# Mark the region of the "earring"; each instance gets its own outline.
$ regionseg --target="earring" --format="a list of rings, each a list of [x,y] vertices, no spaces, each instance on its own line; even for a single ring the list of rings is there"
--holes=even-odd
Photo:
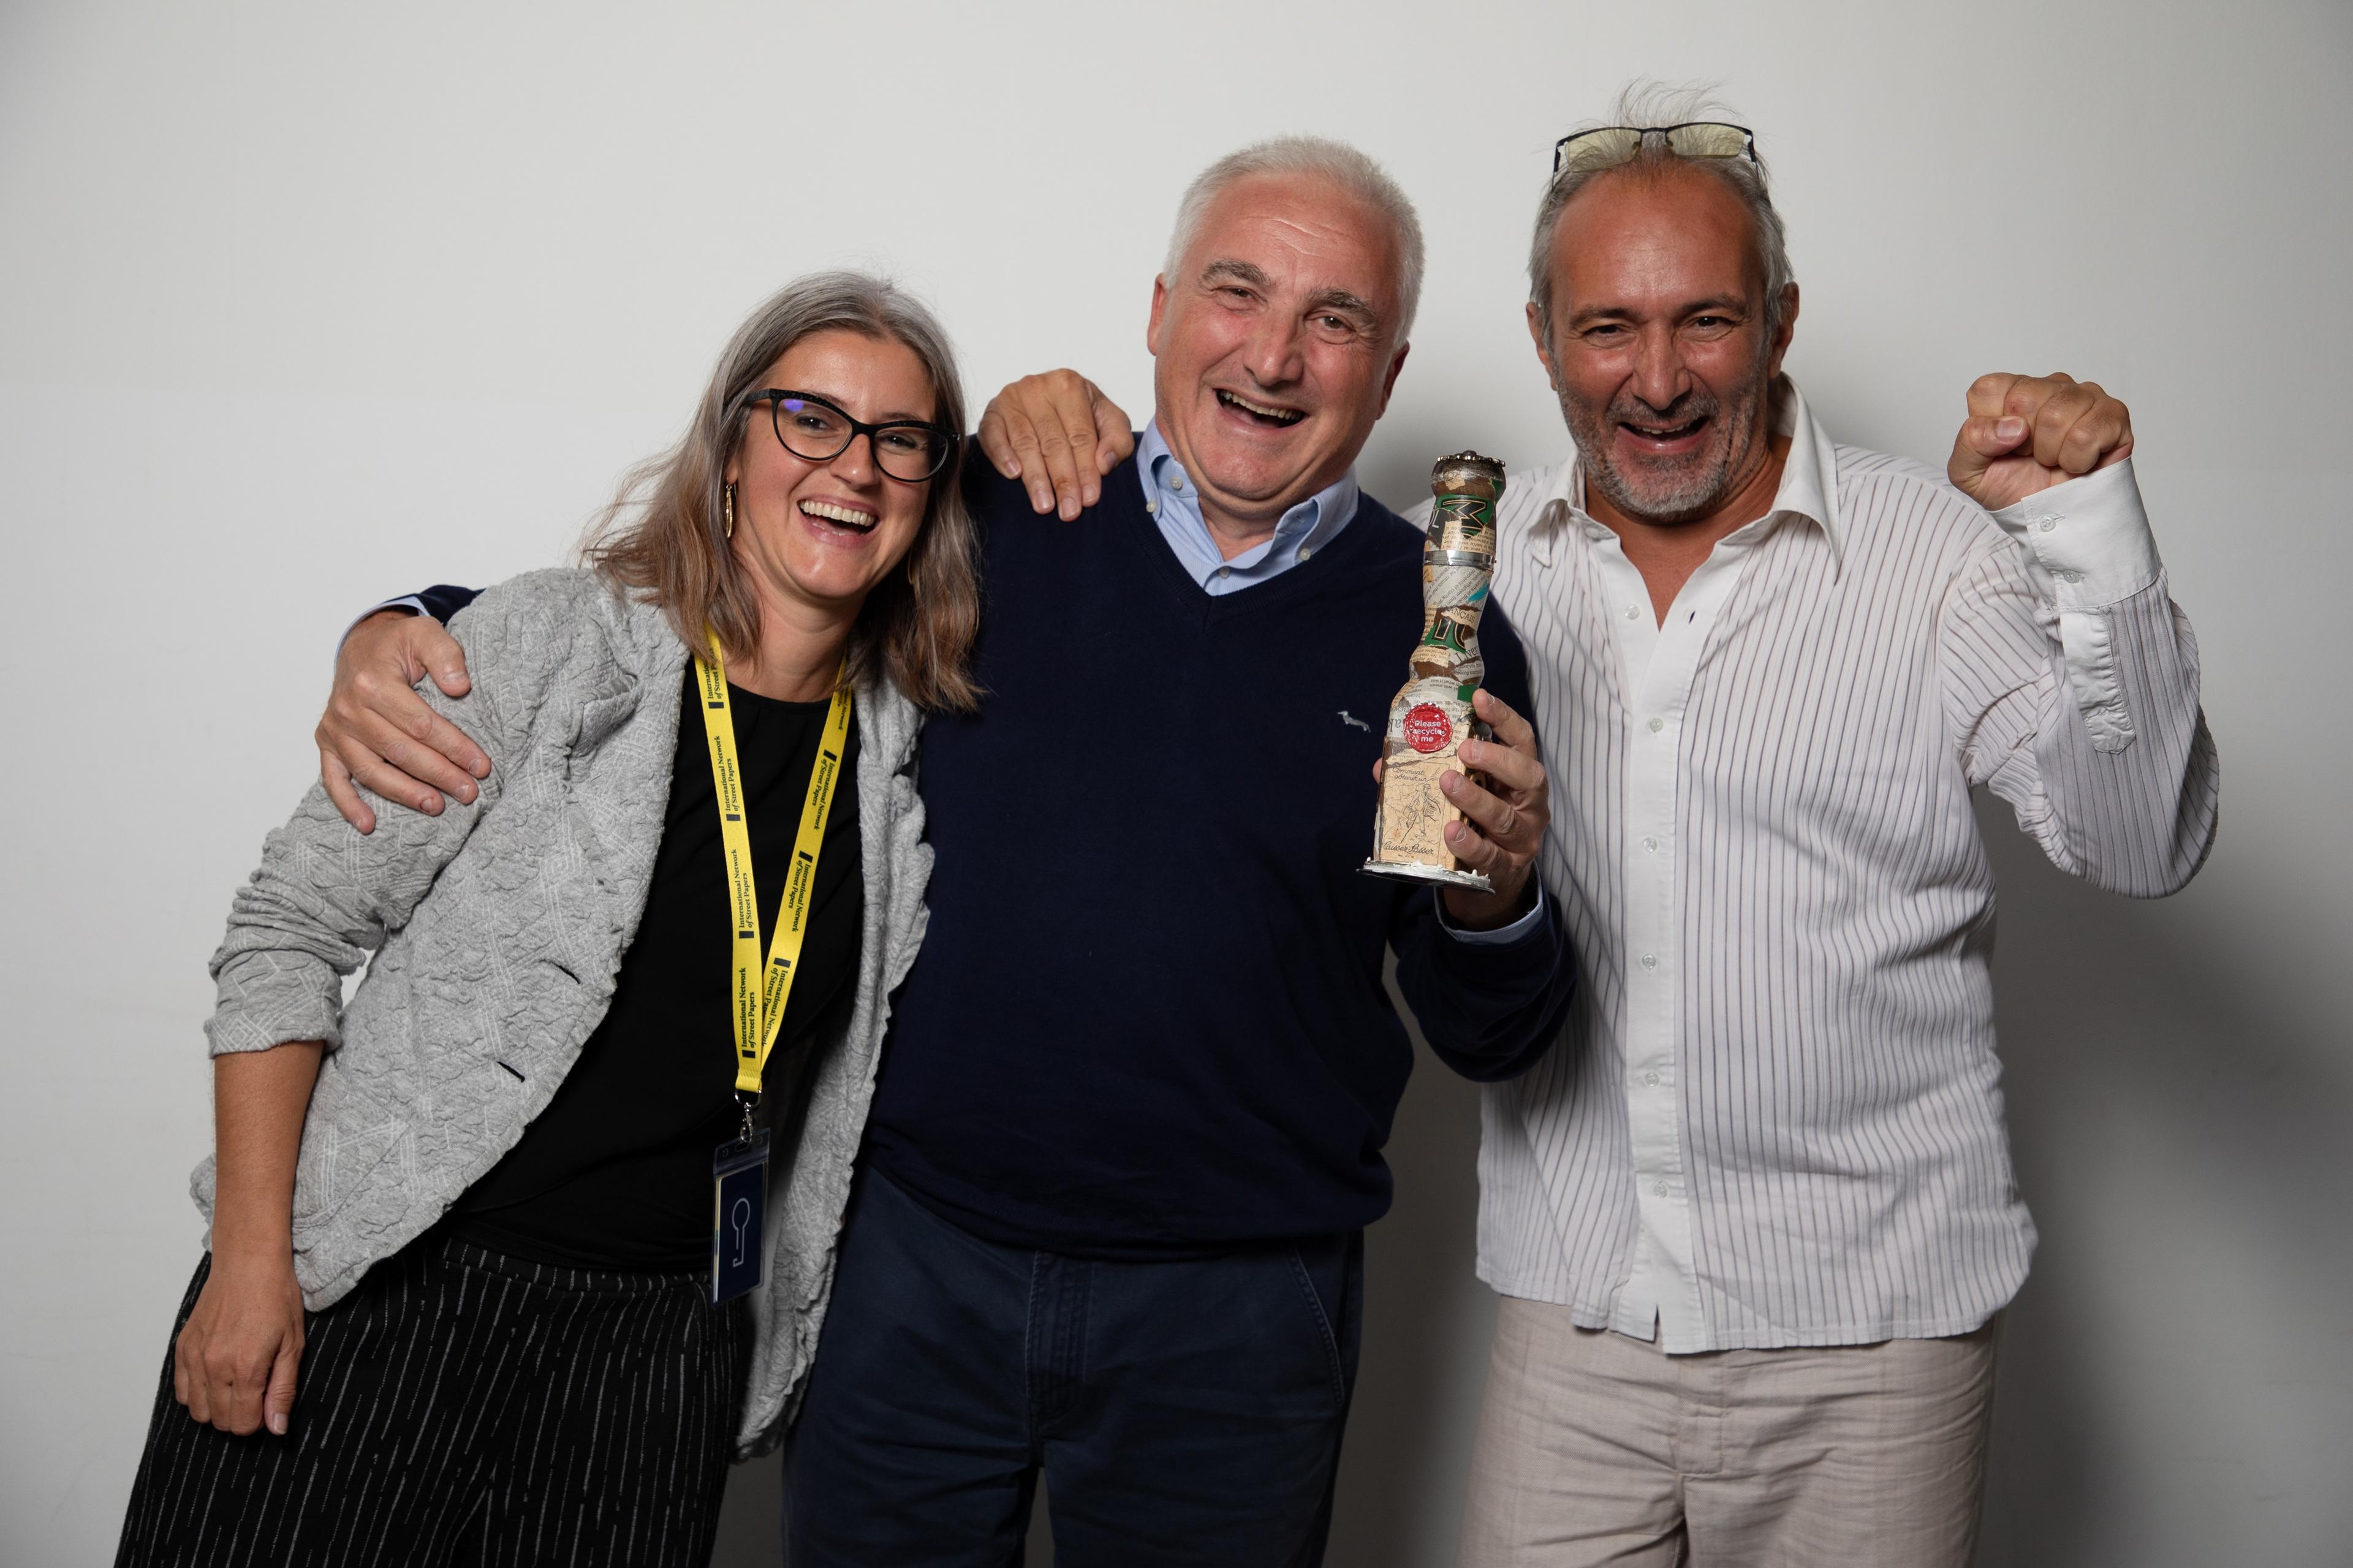
[[[735,524],[734,504],[736,486],[732,480],[724,485],[723,498],[723,536],[731,541]]]

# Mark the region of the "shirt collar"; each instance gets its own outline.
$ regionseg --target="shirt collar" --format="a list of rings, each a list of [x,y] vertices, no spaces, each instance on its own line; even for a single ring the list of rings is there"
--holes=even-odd
[[[1783,514],[1808,519],[1820,528],[1831,550],[1833,565],[1843,563],[1844,519],[1839,506],[1834,444],[1815,420],[1802,395],[1792,380],[1783,375],[1775,387],[1774,435],[1790,437],[1790,446],[1771,510],[1750,529]],[[1557,520],[1555,526],[1538,531],[1533,543],[1538,564],[1550,565],[1553,542],[1572,515],[1585,515],[1586,488],[1581,454],[1561,465],[1544,507]]]
[[[1296,537],[1312,547],[1318,547],[1353,518],[1360,498],[1359,485],[1353,466],[1335,482],[1286,510],[1276,524],[1275,540],[1287,542]],[[1140,479],[1147,498],[1166,506],[1173,500],[1190,517],[1198,518],[1198,487],[1189,481],[1181,491],[1170,482],[1185,472],[1159,430],[1155,417],[1145,428],[1138,441],[1135,454]]]

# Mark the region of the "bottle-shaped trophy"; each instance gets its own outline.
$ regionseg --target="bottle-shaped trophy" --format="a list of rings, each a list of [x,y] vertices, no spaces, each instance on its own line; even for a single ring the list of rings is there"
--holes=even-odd
[[[1473,718],[1472,702],[1484,671],[1475,633],[1489,591],[1496,552],[1495,508],[1504,487],[1504,464],[1468,450],[1440,459],[1430,478],[1435,501],[1424,553],[1424,630],[1410,660],[1411,677],[1392,703],[1386,731],[1374,855],[1362,867],[1369,874],[1493,890],[1485,874],[1462,868],[1444,841],[1444,827],[1462,816],[1439,789],[1443,773],[1461,768],[1458,754],[1464,739],[1487,737],[1486,727]]]

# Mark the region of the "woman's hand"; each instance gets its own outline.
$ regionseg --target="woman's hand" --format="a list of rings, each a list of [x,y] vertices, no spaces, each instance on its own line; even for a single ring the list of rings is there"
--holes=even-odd
[[[174,1395],[195,1419],[233,1434],[249,1434],[263,1425],[280,1436],[288,1431],[304,1334],[304,1306],[293,1265],[291,1211],[302,1130],[324,1048],[320,1041],[292,1041],[258,1051],[225,1053],[214,1059],[216,1159],[210,1271],[174,1348]]]
[[[248,1435],[264,1424],[276,1436],[288,1432],[304,1335],[304,1310],[290,1249],[276,1257],[226,1258],[216,1251],[193,1311],[174,1343],[174,1394],[195,1420],[233,1434]]]

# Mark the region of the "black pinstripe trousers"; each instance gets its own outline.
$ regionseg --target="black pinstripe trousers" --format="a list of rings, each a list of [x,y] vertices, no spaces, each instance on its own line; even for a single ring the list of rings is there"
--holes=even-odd
[[[698,1276],[603,1273],[533,1265],[458,1243],[428,1240],[376,1267],[343,1302],[306,1317],[306,1342],[288,1435],[233,1436],[196,1423],[174,1399],[169,1352],[117,1557],[118,1568],[259,1568],[282,1564],[372,1565],[705,1564],[712,1549],[753,1336],[747,1301],[711,1307]],[[197,1267],[174,1325],[185,1325],[208,1272],[209,1258]]]

